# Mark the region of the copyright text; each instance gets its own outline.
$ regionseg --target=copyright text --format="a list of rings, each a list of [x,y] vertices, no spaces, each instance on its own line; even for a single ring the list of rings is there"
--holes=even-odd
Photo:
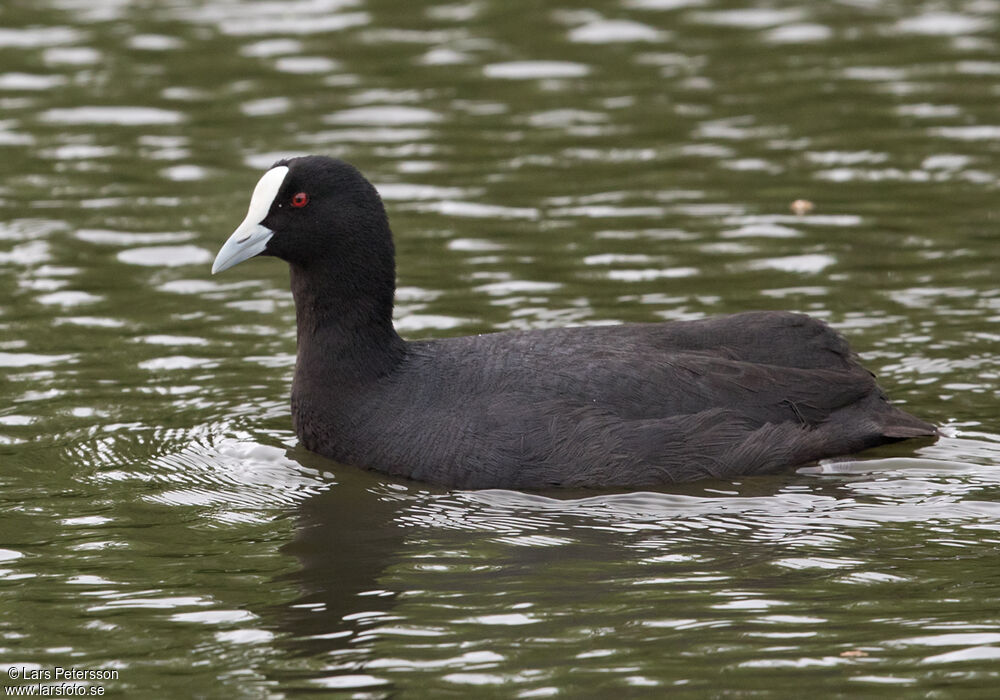
[[[8,697],[81,697],[97,697],[105,695],[105,689],[102,685],[94,684],[93,681],[119,681],[120,673],[119,669],[67,667],[58,666],[49,668],[43,668],[31,665],[13,665],[6,668],[7,681],[17,683],[16,685],[5,685],[3,696]]]

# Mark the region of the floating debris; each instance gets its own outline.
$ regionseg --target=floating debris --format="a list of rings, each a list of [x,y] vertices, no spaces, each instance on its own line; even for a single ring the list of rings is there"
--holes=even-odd
[[[814,210],[815,206],[811,201],[803,199],[797,199],[791,203],[790,208],[793,213],[799,216],[803,216],[810,213]]]

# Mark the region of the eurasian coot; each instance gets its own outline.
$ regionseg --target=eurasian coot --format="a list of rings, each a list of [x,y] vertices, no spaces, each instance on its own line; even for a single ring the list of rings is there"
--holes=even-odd
[[[395,281],[394,247],[386,213],[376,189],[351,165],[328,157],[310,156],[279,161],[257,182],[246,218],[219,251],[211,271],[218,272],[256,255],[275,256],[289,262],[297,320],[298,353],[291,400],[292,423],[304,446],[329,458],[399,476],[462,488],[639,487],[711,477],[724,478],[772,472],[910,437],[937,435],[934,427],[890,405],[871,374],[857,363],[845,340],[820,320],[790,312],[750,312],[695,321],[506,332],[437,340],[403,341],[392,322]]]

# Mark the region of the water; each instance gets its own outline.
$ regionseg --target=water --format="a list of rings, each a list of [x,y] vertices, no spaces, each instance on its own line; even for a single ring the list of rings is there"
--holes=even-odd
[[[135,3],[111,0],[44,0],[0,6],[0,499],[0,658],[8,670],[75,668],[118,670],[118,679],[91,683],[121,697],[283,697],[303,691],[370,697],[559,696],[800,697],[804,687],[826,696],[988,697],[1000,682],[1000,470],[997,216],[1000,72],[997,1],[741,3],[718,0],[629,0],[571,5],[503,0],[452,3],[328,0]],[[241,218],[259,172],[279,157],[311,151],[350,159],[381,188],[400,250],[398,324],[407,337],[445,336],[511,328],[692,318],[751,309],[796,309],[824,318],[846,334],[895,399],[948,433],[935,444],[907,443],[802,472],[735,482],[707,482],[639,494],[451,492],[390,480],[323,460],[297,447],[286,404],[294,358],[294,314],[282,264],[258,260],[211,278],[210,259]],[[797,198],[815,204],[806,216],[789,210]]]

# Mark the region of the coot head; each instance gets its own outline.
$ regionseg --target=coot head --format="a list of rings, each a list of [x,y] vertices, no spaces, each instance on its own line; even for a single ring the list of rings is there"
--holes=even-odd
[[[277,161],[259,180],[253,192],[246,217],[219,251],[212,268],[214,274],[258,255],[276,256],[302,271],[316,270],[345,272],[356,278],[377,279],[394,278],[394,252],[386,214],[377,191],[354,166],[342,161],[322,156],[308,156]]]

